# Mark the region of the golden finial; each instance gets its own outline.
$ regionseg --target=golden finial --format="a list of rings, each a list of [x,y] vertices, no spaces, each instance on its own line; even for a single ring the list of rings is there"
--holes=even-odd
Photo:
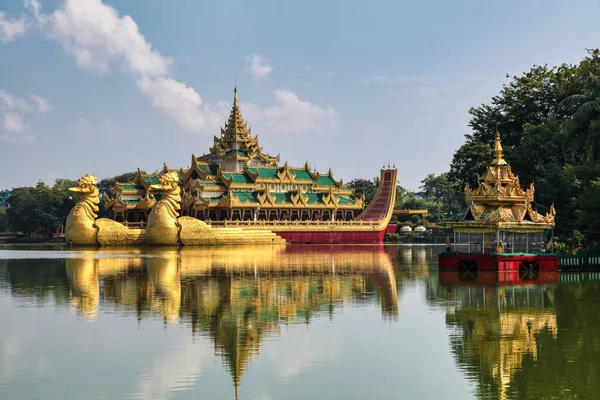
[[[496,129],[495,142],[494,150],[496,155],[496,157],[492,164],[495,165],[505,165],[507,164],[505,160],[503,158],[503,149],[501,144],[501,140],[500,133],[498,129]]]
[[[225,125],[224,129],[222,130],[222,134],[226,132],[228,136],[233,136],[237,134],[250,135],[251,130],[248,128],[246,123],[243,119],[241,111],[238,104],[237,85],[234,88],[234,98],[232,107],[229,118]]]

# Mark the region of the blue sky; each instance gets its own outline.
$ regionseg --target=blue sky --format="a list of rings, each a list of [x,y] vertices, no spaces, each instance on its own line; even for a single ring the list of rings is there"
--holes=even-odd
[[[89,172],[102,178],[141,168],[149,172],[160,169],[165,161],[170,168],[189,167],[191,153],[203,155],[226,118],[236,80],[243,114],[264,150],[300,167],[307,161],[324,173],[331,167],[338,179],[373,178],[388,161],[398,166],[400,184],[414,190],[428,173],[444,173],[468,129],[468,108],[486,102],[501,89],[506,74],[519,74],[535,64],[576,63],[585,56],[585,48],[598,48],[600,4],[596,1],[435,1],[305,1],[301,2],[263,1],[132,0],[124,1],[77,0],[2,0],[0,4],[0,189],[34,184],[40,179],[50,184],[57,178],[77,178]]]

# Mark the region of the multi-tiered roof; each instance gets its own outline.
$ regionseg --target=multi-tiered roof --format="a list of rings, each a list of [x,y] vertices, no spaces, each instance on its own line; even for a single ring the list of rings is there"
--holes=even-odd
[[[259,145],[258,136],[252,136],[252,131],[244,120],[239,105],[236,87],[229,117],[219,136],[215,136],[208,153],[198,157],[192,154],[190,167],[186,169],[171,170],[164,164],[162,172],[178,171],[182,191],[182,213],[210,220],[210,210],[216,211],[212,215],[218,218],[221,210],[239,209],[237,217],[244,219],[245,211],[269,210],[280,210],[289,217],[290,210],[310,210],[309,218],[313,218],[313,212],[329,213],[328,218],[337,213],[346,219],[356,216],[364,206],[364,196],[355,196],[354,190],[333,177],[332,169],[323,174],[311,169],[307,161],[303,167],[291,167],[287,162],[279,166],[280,157],[267,154]],[[105,200],[106,209],[121,214],[134,212],[146,215],[156,202],[156,194],[151,191],[150,186],[156,183],[159,174],[144,174],[139,171],[133,182],[117,183]],[[230,212],[226,218],[235,218]],[[301,219],[303,215],[297,214],[297,218]],[[283,217],[278,211],[277,218]]]
[[[553,204],[545,215],[540,214],[532,208],[535,190],[532,182],[525,191],[521,186],[518,176],[514,175],[509,164],[504,159],[500,137],[500,133],[496,132],[495,147],[494,145],[495,158],[487,169],[486,175],[477,188],[472,189],[467,185],[465,189],[465,199],[468,203],[469,207],[465,214],[461,215],[459,219],[448,222],[448,226],[453,226],[457,232],[491,232],[500,231],[525,232],[539,232],[554,227],[555,210]]]
[[[198,161],[217,162],[224,160],[230,160],[250,162],[251,164],[266,165],[277,165],[280,159],[279,156],[273,157],[264,153],[258,143],[258,135],[252,137],[251,133],[251,129],[244,120],[238,103],[237,88],[234,88],[234,97],[232,109],[228,120],[222,129],[220,137],[215,136],[213,146],[209,148],[209,153],[204,155],[198,159]]]

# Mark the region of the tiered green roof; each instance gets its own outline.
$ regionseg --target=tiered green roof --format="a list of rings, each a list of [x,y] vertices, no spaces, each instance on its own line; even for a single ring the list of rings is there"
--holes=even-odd
[[[263,152],[258,142],[258,136],[252,136],[251,130],[244,120],[239,105],[236,87],[234,94],[233,104],[227,121],[207,154],[197,158],[192,154],[191,166],[185,170],[169,170],[165,164],[162,169],[162,173],[177,171],[182,189],[182,210],[188,207],[209,208],[235,207],[266,208],[275,207],[292,209],[296,207],[307,208],[359,210],[364,206],[364,197],[354,197],[354,190],[334,179],[331,170],[324,174],[311,170],[307,161],[303,167],[290,167],[286,162],[283,166],[279,166],[279,156],[275,157]],[[107,196],[107,205],[111,201],[121,201],[121,194],[127,194],[122,202],[128,205],[127,209],[134,208],[140,203],[139,209],[149,206],[161,193],[155,192],[150,187],[157,184],[160,174],[144,174],[139,171],[133,182],[122,183],[115,186],[112,197]]]

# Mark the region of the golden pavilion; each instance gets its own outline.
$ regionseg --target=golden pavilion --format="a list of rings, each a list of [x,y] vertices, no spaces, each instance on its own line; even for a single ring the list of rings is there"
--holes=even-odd
[[[480,181],[477,188],[472,189],[467,185],[464,190],[468,208],[466,212],[455,219],[446,222],[446,225],[454,228],[454,241],[455,251],[470,253],[521,252],[540,252],[544,247],[544,232],[553,228],[555,223],[555,210],[553,204],[545,215],[540,214],[531,207],[534,202],[534,183],[524,190],[521,185],[518,177],[512,171],[510,165],[504,160],[500,134],[497,130],[494,148],[495,158],[487,169],[484,179]]]
[[[152,185],[156,185],[161,174],[172,173],[177,174],[181,191],[181,208],[180,215],[193,217],[205,221],[351,221],[364,209],[364,197],[355,195],[355,191],[341,181],[334,178],[331,170],[323,174],[311,169],[307,161],[303,167],[290,167],[287,162],[280,166],[280,157],[267,154],[259,145],[258,135],[254,136],[244,120],[239,106],[236,87],[234,91],[233,105],[228,120],[218,136],[214,136],[214,142],[208,153],[198,157],[192,154],[190,166],[185,169],[173,170],[164,165],[160,174],[145,174],[139,171],[133,182],[117,183],[104,197],[104,204],[108,217],[132,227],[144,227],[151,210],[162,195],[150,189]]]

